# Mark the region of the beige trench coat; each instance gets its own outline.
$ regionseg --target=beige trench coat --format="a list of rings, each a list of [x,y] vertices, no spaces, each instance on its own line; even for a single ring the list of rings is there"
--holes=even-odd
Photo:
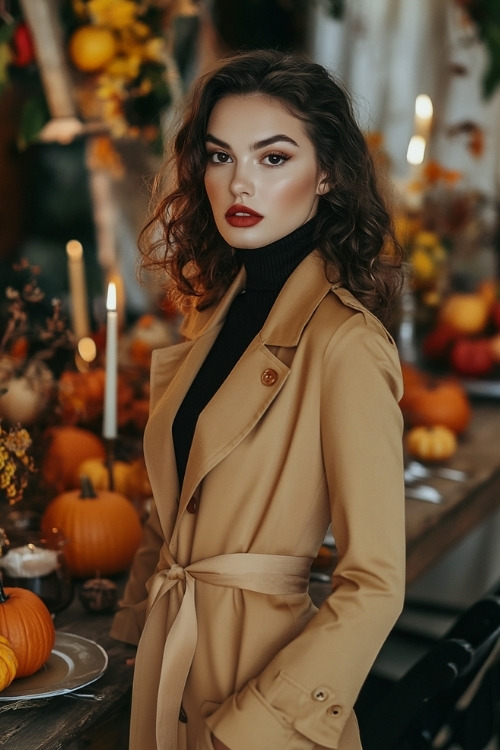
[[[404,591],[404,488],[402,462],[401,374],[396,346],[384,327],[347,292],[328,283],[319,254],[313,253],[298,266],[285,285],[264,326],[200,416],[195,433],[182,489],[178,486],[171,432],[172,421],[192,380],[218,334],[232,300],[244,286],[243,270],[217,307],[196,314],[188,332],[192,339],[153,354],[151,412],[145,435],[145,453],[155,502],[112,631],[113,637],[135,643],[142,634],[135,668],[131,750],[210,750],[210,730],[232,750],[309,750],[320,748],[355,750],[361,748],[353,705],[375,657],[401,609]],[[330,596],[317,612],[306,593],[307,571],[331,521],[339,555]]]

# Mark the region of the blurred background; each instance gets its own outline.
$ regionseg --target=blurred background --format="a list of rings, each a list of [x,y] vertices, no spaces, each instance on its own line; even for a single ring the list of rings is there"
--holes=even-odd
[[[39,268],[38,280],[48,299],[59,297],[70,315],[66,242],[74,239],[82,243],[89,319],[92,330],[103,324],[105,284],[110,275],[118,276],[124,315],[129,323],[156,306],[161,291],[136,283],[136,237],[146,214],[149,183],[158,167],[171,122],[192,79],[228,51],[264,47],[300,50],[334,71],[351,89],[359,119],[381,167],[394,186],[403,240],[408,240],[408,208],[424,228],[436,231],[435,246],[444,244],[457,285],[468,287],[496,273],[498,254],[497,219],[500,176],[500,41],[500,11],[496,0],[289,0],[158,0],[145,2],[130,0],[0,0],[0,283],[3,290],[19,277],[12,265],[22,259]],[[421,276],[437,276],[439,250],[419,252],[416,269]],[[442,280],[420,283],[429,301],[435,304]],[[424,139],[425,152],[408,153],[413,135]],[[422,112],[415,112],[418,95],[425,95]]]
[[[392,326],[404,370],[405,453],[431,467],[450,464],[468,472],[463,491],[448,489],[436,513],[476,500],[479,485],[494,513],[484,511],[464,524],[462,544],[408,587],[408,600],[454,614],[498,583],[500,566],[498,492],[488,482],[498,482],[498,400],[500,396],[500,0],[0,0],[0,448],[9,452],[9,463],[0,463],[0,526],[15,534],[32,512],[39,515],[55,493],[78,487],[85,458],[99,461],[84,469],[98,487],[118,486],[144,517],[151,492],[142,458],[142,435],[148,412],[151,351],[178,341],[178,316],[165,304],[163,284],[147,277],[138,283],[137,237],[147,214],[150,187],[192,80],[232,51],[266,47],[300,51],[330,69],[351,91],[357,116],[389,196],[395,224],[410,273]],[[430,506],[409,499],[409,529],[421,536],[432,526]],[[409,442],[414,429],[439,427],[447,431],[445,443]],[[118,323],[113,329],[107,291],[114,283]],[[23,510],[12,516],[11,505],[23,498]],[[118,353],[106,349],[113,330]],[[443,553],[452,544],[442,539]],[[448,535],[456,534],[452,518]]]

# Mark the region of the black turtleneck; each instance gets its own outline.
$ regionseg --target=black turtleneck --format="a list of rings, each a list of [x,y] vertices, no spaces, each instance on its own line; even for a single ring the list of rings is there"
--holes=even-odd
[[[269,245],[256,249],[234,249],[235,256],[244,266],[246,274],[246,289],[235,298],[228,311],[223,327],[189,389],[174,420],[172,430],[179,480],[182,484],[195,427],[200,413],[222,384],[252,340],[261,329],[282,287],[294,269],[314,248],[314,233],[316,222],[314,218],[285,237]]]

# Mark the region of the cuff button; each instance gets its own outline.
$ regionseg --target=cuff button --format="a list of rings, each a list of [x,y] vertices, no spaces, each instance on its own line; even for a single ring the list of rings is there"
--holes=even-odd
[[[331,705],[327,710],[327,715],[333,717],[337,717],[341,715],[342,714],[342,710],[340,706],[336,705]]]
[[[312,693],[312,698],[317,701],[322,702],[327,700],[329,696],[329,693],[327,689],[323,687],[317,687]]]

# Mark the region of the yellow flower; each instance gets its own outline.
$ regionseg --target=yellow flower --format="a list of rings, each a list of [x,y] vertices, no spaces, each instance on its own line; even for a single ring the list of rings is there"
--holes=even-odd
[[[91,17],[96,24],[107,26],[116,29],[122,29],[133,24],[138,14],[139,8],[138,4],[130,0],[89,0],[88,7]]]
[[[143,46],[143,55],[145,59],[154,61],[158,62],[162,62],[163,60],[164,47],[162,39],[158,37],[154,37],[146,41],[146,42]]]
[[[5,431],[0,422],[0,498],[6,499],[9,504],[13,504],[21,499],[28,482],[28,475],[35,470],[33,459],[28,452],[31,446],[31,438],[27,430],[17,425]]]

